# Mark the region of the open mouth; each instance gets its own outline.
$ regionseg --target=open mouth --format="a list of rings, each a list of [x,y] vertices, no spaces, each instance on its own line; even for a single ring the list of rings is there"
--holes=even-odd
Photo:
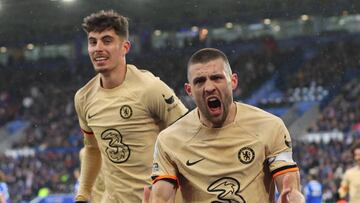
[[[220,114],[222,109],[221,107],[222,107],[221,101],[217,98],[216,97],[212,97],[207,100],[207,102],[208,108],[212,114]]]
[[[97,57],[94,59],[96,62],[100,62],[105,61],[109,58],[105,57]]]
[[[95,56],[93,59],[94,62],[99,65],[104,64],[109,58],[110,57],[102,56]]]

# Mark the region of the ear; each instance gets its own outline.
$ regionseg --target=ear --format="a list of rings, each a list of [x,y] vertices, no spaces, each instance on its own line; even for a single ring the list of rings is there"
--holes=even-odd
[[[235,73],[234,72],[231,76],[231,80],[232,90],[235,90],[237,88],[238,82],[238,75]]]
[[[131,45],[130,41],[126,40],[123,42],[123,46],[122,44],[125,54],[127,54],[128,53],[131,47]]]
[[[189,83],[185,83],[184,88],[186,92],[189,96],[192,96],[191,85]]]

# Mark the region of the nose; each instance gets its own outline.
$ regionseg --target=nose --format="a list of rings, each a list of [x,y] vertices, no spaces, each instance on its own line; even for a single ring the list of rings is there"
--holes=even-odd
[[[206,94],[209,94],[214,92],[216,88],[215,87],[215,86],[211,80],[207,80],[205,83],[204,90]]]
[[[94,47],[95,52],[96,51],[100,51],[103,50],[103,46],[104,47],[102,42],[100,40],[99,43],[98,41]]]

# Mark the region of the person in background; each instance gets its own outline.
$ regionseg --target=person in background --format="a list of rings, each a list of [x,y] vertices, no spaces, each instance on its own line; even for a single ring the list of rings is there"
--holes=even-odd
[[[79,190],[79,185],[80,171],[78,168],[76,168],[73,173],[74,176],[76,181],[74,187],[74,194],[77,194],[78,188]]]
[[[349,196],[349,203],[360,203],[360,142],[358,142],[352,147],[351,151],[355,161],[355,165],[351,168],[347,170],[346,170],[341,182],[340,187],[338,190],[338,192],[340,200],[345,199],[348,194]]]
[[[307,177],[307,182],[304,188],[304,192],[306,203],[321,203],[322,201],[323,188],[322,184],[318,181],[316,177],[317,177],[315,172],[310,171],[310,173]]]
[[[10,202],[10,197],[7,183],[6,182],[6,176],[1,170],[0,172],[0,203],[10,203],[11,201]]]

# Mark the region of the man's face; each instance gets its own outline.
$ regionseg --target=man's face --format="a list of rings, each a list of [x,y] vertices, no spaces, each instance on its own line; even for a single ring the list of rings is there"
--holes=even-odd
[[[190,65],[188,75],[189,83],[185,84],[185,89],[188,94],[193,97],[194,100],[199,109],[201,115],[206,121],[210,122],[215,126],[221,127],[225,121],[228,115],[230,107],[233,101],[232,91],[236,88],[238,79],[236,74],[229,75],[225,68],[226,64],[222,58],[217,59],[213,60],[206,63],[198,63]]]
[[[129,41],[124,39],[117,35],[113,29],[108,29],[101,32],[88,32],[88,52],[96,72],[104,73],[112,70],[117,67],[125,66],[125,56],[130,49],[130,45]]]
[[[360,166],[360,148],[356,148],[358,149],[355,149],[354,154],[354,158],[358,165]]]

